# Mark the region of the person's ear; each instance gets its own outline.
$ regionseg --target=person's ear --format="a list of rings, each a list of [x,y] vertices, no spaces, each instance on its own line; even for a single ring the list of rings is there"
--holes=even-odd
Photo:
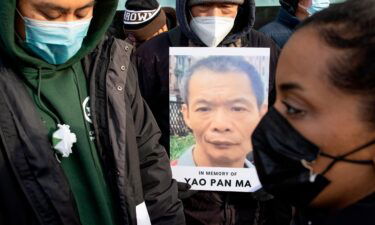
[[[261,118],[267,113],[268,109],[268,104],[264,104],[260,106],[260,111],[259,109],[260,117]]]
[[[188,106],[187,104],[183,104],[181,108],[181,110],[185,124],[190,128],[191,128],[190,126],[190,122],[189,113]]]

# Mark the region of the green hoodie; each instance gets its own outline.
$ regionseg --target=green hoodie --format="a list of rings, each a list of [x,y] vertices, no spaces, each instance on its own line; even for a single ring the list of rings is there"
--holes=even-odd
[[[24,44],[16,38],[14,26],[16,7],[16,0],[5,0],[0,2],[0,50],[5,53],[6,57],[16,63],[16,72],[25,78],[25,84],[33,100],[41,119],[49,132],[49,136],[52,146],[52,134],[57,128],[57,124],[66,124],[70,126],[72,132],[76,134],[77,142],[73,145],[72,154],[65,158],[59,157],[63,169],[67,178],[76,201],[80,219],[83,225],[105,224],[107,225],[116,224],[116,217],[111,193],[104,176],[100,159],[95,144],[89,109],[89,96],[88,83],[84,74],[81,62],[84,56],[94,49],[104,35],[112,20],[117,8],[117,0],[97,0],[92,21],[87,35],[79,52],[66,63],[61,65],[51,65],[25,50]]]

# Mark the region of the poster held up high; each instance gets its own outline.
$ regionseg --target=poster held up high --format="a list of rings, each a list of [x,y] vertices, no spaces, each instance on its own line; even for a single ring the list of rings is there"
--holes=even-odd
[[[251,136],[255,128],[268,109],[269,70],[270,52],[269,48],[170,48],[170,126],[171,132],[170,141],[171,161],[173,176],[177,181],[189,183],[194,190],[244,192],[253,192],[262,188],[254,165],[252,161],[252,151]]]

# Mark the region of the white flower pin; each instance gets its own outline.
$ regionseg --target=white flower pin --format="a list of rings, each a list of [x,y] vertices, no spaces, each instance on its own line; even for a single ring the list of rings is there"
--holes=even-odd
[[[72,152],[72,148],[74,143],[76,143],[77,139],[76,140],[76,135],[70,131],[70,126],[68,125],[62,124],[64,125],[58,124],[58,130],[53,133],[52,140],[53,148],[59,152],[62,156],[63,157],[68,157]]]

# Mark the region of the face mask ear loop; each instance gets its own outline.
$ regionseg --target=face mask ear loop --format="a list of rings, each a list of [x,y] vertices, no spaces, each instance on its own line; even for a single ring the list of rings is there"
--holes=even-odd
[[[22,15],[18,9],[17,7],[16,10],[16,11],[22,19],[24,21],[25,21],[25,17]]]
[[[191,9],[189,7],[188,11],[190,16],[190,19],[189,24],[194,18],[191,12]]]
[[[343,155],[341,156],[344,158],[359,151],[364,149],[370,146],[375,144],[375,140],[372,141],[357,148],[350,152]]]
[[[195,21],[195,17],[192,15],[191,10],[190,8],[188,11],[190,15],[191,18],[189,22],[188,21],[189,25],[194,19]],[[193,33],[194,33],[194,32],[193,31]]]
[[[303,8],[301,9],[305,10],[306,13],[310,16],[311,16],[311,14],[308,9],[309,8],[302,5],[299,3],[298,2],[298,7]]]
[[[20,12],[17,7],[16,10],[16,11],[23,21],[25,22],[25,18],[24,17]],[[23,40],[23,38],[21,38],[21,37],[16,31],[15,34],[19,40]]]
[[[374,163],[373,160],[354,160],[342,158],[339,160],[342,161],[350,163],[360,164],[365,165],[372,164]],[[336,159],[337,157],[332,156],[325,153],[321,153],[322,156],[332,159]]]
[[[299,7],[306,11],[306,13],[308,8],[304,6],[300,3],[298,3],[298,7]]]
[[[332,168],[334,164],[335,164],[339,161],[343,161],[356,163],[363,164],[371,164],[374,162],[371,160],[348,160],[344,158],[346,157],[362,150],[370,146],[375,144],[375,140],[372,141],[355,149],[343,155],[336,157],[329,155],[323,152],[320,153],[320,155],[328,158],[333,159],[333,160],[328,166],[321,174],[323,175],[328,172],[328,170]]]
[[[326,169],[320,174],[324,176],[339,160],[340,162],[340,158],[342,157],[337,157],[339,158],[334,158],[333,160],[326,168]]]

